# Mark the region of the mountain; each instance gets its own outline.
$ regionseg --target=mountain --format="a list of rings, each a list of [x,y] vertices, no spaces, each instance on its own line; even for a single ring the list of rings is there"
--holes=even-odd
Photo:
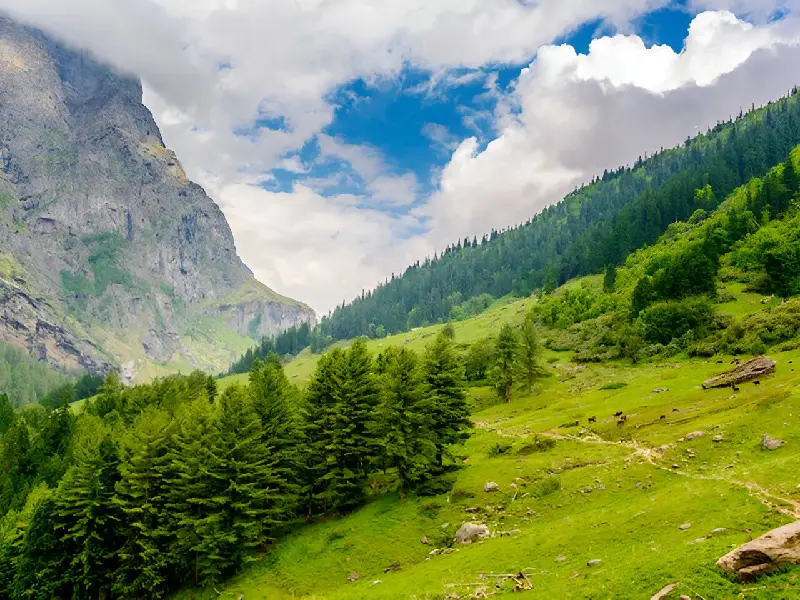
[[[316,320],[313,311],[303,304],[281,296],[259,283],[236,254],[232,233],[220,209],[199,186],[189,181],[175,154],[165,146],[152,115],[143,104],[140,82],[115,72],[83,52],[68,48],[39,32],[0,16],[0,339],[25,348],[34,356],[66,368],[83,368],[93,373],[124,364],[127,377],[143,377],[169,367],[219,369],[263,336]]]
[[[524,296],[541,289],[550,290],[576,276],[600,272],[607,264],[620,264],[630,252],[656,241],[672,222],[689,218],[696,209],[712,210],[737,187],[765,173],[774,165],[786,159],[790,149],[800,142],[800,105],[796,88],[785,98],[718,125],[706,133],[687,140],[683,146],[659,152],[650,158],[640,159],[632,166],[606,172],[590,184],[582,187],[520,226],[486,236],[457,242],[440,255],[413,265],[378,288],[333,311],[312,334],[312,348],[361,335],[373,337],[406,331],[414,327],[458,319],[485,308],[485,301],[472,300],[486,293],[496,298],[510,294]]]

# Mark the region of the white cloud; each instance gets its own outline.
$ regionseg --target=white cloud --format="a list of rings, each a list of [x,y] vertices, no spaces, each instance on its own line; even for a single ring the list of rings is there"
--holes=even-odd
[[[670,0],[337,0],[71,0],[0,0],[0,8],[89,50],[145,81],[146,102],[191,177],[207,187],[230,221],[240,254],[262,281],[323,311],[453,240],[525,220],[583,180],[681,138],[745,105],[781,94],[793,83],[794,66],[785,61],[798,58],[790,39],[796,23],[751,27],[721,12],[696,18],[685,53],[676,54],[666,47],[646,48],[638,38],[617,36],[594,42],[589,56],[578,56],[570,48],[540,47],[588,20],[600,18],[621,27],[652,9],[670,4]],[[430,202],[399,218],[400,208],[413,203],[421,187],[413,175],[396,172],[375,148],[353,146],[320,134],[335,116],[329,93],[359,76],[378,84],[392,81],[407,63],[441,75],[429,89],[436,95],[456,82],[450,68],[470,79],[498,64],[528,62],[539,50],[537,61],[522,73],[515,89],[491,115],[477,107],[464,107],[465,122],[491,120],[498,137],[483,149],[476,140],[455,140],[433,127],[425,129],[430,137],[455,149]],[[373,204],[391,207],[390,214],[367,208],[354,196],[325,197],[316,192],[342,183],[343,173],[295,187],[292,193],[272,193],[251,185],[276,166],[302,174],[309,169],[293,153],[317,136],[324,154],[349,162],[373,196]],[[693,0],[697,8],[733,8],[761,23],[776,6],[796,4],[798,0]],[[285,117],[286,131],[260,130],[256,136],[235,136],[233,130],[251,125],[259,117]],[[487,95],[499,97],[491,75],[487,80]],[[433,228],[429,235],[419,235],[423,220]]]
[[[463,142],[443,171],[439,190],[418,213],[431,218],[432,231],[428,238],[443,242],[524,221],[603,170],[634,162],[637,157],[673,145],[754,103],[759,105],[786,93],[797,81],[793,61],[800,59],[796,20],[756,28],[724,12],[700,14],[692,24],[685,51],[679,54],[667,47],[646,48],[637,36],[615,36],[593,41],[589,55],[579,55],[569,46],[547,46],[540,49],[535,62],[522,72],[512,95],[496,111],[501,134],[481,151],[474,139]]]

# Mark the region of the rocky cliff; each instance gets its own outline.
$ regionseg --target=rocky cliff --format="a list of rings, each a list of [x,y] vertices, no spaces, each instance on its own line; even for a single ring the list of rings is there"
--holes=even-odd
[[[115,73],[82,52],[62,46],[40,33],[0,16],[0,302],[0,338],[27,347],[32,354],[66,367],[82,366],[96,372],[112,365],[138,366],[155,364],[214,369],[222,367],[257,338],[315,318],[310,307],[278,295],[256,281],[236,254],[232,233],[221,211],[199,186],[188,180],[175,154],[164,146],[156,123],[143,102],[140,82]]]

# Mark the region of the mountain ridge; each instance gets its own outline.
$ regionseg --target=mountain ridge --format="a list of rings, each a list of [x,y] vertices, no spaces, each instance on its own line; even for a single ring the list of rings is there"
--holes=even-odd
[[[174,152],[166,148],[150,111],[143,105],[140,81],[115,73],[85,53],[60,44],[44,34],[0,15],[0,172],[0,266],[0,288],[6,299],[0,337],[64,368],[80,367],[95,372],[125,363],[135,371],[221,367],[259,338],[316,319],[310,307],[279,295],[257,281],[237,255],[231,230],[221,211],[200,186],[189,180]]]

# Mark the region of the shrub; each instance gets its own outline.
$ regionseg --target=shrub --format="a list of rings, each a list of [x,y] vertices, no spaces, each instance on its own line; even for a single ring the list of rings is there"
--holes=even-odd
[[[533,441],[521,447],[517,452],[518,455],[529,455],[534,453],[545,452],[554,448],[557,443],[555,439],[547,437],[535,435]]]
[[[623,388],[627,386],[627,383],[621,382],[613,382],[615,383],[610,383],[600,387],[600,390],[614,390]]]
[[[513,447],[512,443],[508,441],[503,440],[498,442],[493,443],[486,451],[486,456],[490,458],[505,454],[510,452]]]
[[[714,316],[714,311],[708,299],[701,297],[696,297],[677,301],[660,302],[651,306],[644,311],[640,317],[644,332],[644,336],[647,341],[667,345],[674,339],[684,337],[688,332],[696,339],[704,336],[710,330]]]

